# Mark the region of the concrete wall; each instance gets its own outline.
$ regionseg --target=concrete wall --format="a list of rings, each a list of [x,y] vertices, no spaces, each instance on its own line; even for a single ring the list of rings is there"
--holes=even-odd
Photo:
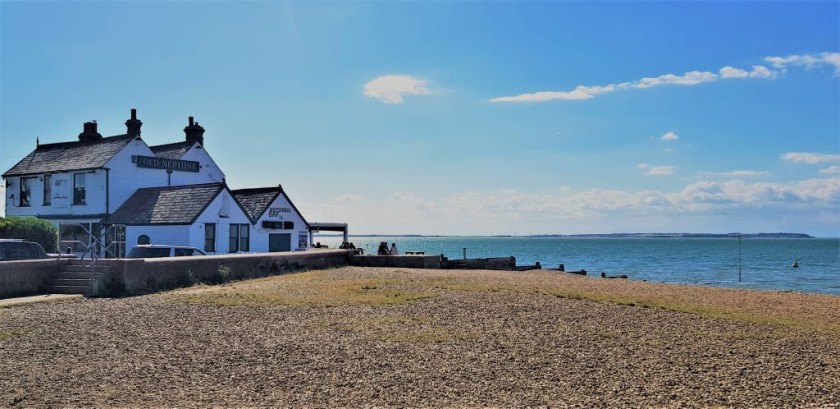
[[[444,260],[442,263],[442,268],[447,269],[475,269],[498,270],[516,270],[516,264],[515,257],[511,256],[512,257],[488,258],[464,259],[458,259]]]
[[[48,260],[34,260],[7,262],[0,262],[0,298],[7,298],[30,295],[39,294],[44,283],[50,274],[60,271],[61,267],[69,262],[65,260],[50,259]]]
[[[442,258],[440,255],[434,256],[426,256],[404,255],[393,256],[363,255],[352,255],[349,260],[350,265],[364,267],[388,267],[411,268],[420,268],[441,269]]]
[[[309,268],[316,269],[344,266],[348,264],[348,251],[324,249],[298,252],[218,255],[214,256],[143,259],[100,259],[95,264],[111,266],[111,272],[98,287],[98,296],[116,296],[145,294],[203,283],[213,284],[229,281],[277,275]],[[50,274],[59,272],[64,265],[69,264],[69,260],[33,260],[33,261],[0,262],[0,298],[8,298],[42,293],[43,284]]]
[[[210,284],[282,274],[308,268],[329,268],[347,265],[348,252],[344,250],[313,250],[304,252],[237,254],[195,257],[144,259],[101,260],[97,263],[112,266],[111,280],[103,286],[108,295],[137,295],[188,286],[198,283],[206,283]]]

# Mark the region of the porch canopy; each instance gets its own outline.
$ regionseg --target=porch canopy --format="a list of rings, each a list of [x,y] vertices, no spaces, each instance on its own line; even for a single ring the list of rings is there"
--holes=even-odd
[[[348,242],[348,223],[315,223],[309,223],[309,242],[312,243],[313,241],[313,234],[317,232],[327,231],[332,232],[343,232],[343,242]]]

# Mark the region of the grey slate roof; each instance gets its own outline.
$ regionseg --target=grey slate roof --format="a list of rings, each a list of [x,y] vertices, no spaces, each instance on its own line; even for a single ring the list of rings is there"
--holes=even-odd
[[[143,225],[157,225],[161,224],[180,225],[188,225],[193,223],[225,187],[224,183],[213,183],[208,184],[147,188],[139,189],[102,223],[108,224]]]
[[[2,177],[38,174],[66,171],[96,169],[102,167],[128,144],[135,137],[127,135],[117,135],[93,141],[85,142],[80,141],[46,144],[40,145],[5,173]]]
[[[281,187],[270,187],[268,188],[240,189],[232,191],[233,195],[241,204],[247,215],[254,224],[267,208],[281,192]]]
[[[282,189],[282,186],[271,187],[231,190],[231,192],[234,197],[240,204],[253,224],[257,222],[260,217],[264,214],[270,205],[279,195],[283,195],[297,214],[300,216],[304,223],[308,226],[308,223],[303,216]]]
[[[162,145],[150,146],[150,148],[157,157],[161,158],[177,160],[182,158],[185,153],[193,146],[192,142],[184,141]]]

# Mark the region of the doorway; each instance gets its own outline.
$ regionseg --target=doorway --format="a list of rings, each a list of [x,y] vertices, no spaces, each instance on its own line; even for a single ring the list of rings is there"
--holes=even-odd
[[[282,234],[269,234],[269,252],[282,252],[291,251],[291,234],[286,233]]]

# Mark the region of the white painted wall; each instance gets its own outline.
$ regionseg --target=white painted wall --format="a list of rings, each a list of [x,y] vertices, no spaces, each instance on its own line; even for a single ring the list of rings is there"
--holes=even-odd
[[[253,228],[252,239],[251,238],[252,251],[259,252],[268,252],[269,248],[269,234],[277,233],[281,233],[291,234],[291,239],[290,247],[292,250],[305,248],[309,246],[308,239],[308,230],[304,221],[301,215],[297,213],[289,201],[281,194],[270,204],[269,209],[273,208],[280,209],[288,209],[290,212],[280,212],[276,215],[272,216],[271,211],[266,211],[257,221]],[[262,221],[292,221],[294,224],[294,229],[290,230],[266,229],[262,228]],[[302,247],[299,246],[299,240],[300,236],[304,236],[306,241],[306,245]]]
[[[132,161],[132,156],[138,155],[147,156],[156,156],[142,139],[135,139],[105,164],[110,170],[110,212],[115,212],[138,188],[167,186],[167,175],[166,170],[158,169],[139,168]]]
[[[205,237],[205,223],[216,223],[216,253],[223,254],[229,252],[230,224],[248,224],[250,227],[250,221],[245,213],[234,200],[228,189],[224,189],[213,201],[190,228],[190,243],[189,245],[203,250]],[[249,230],[250,236],[250,252],[261,251],[254,248],[254,230],[252,225]],[[220,217],[225,214],[229,217]]]
[[[137,245],[139,236],[144,234],[150,237],[150,244],[171,245],[179,245],[186,246],[191,245],[189,237],[190,233],[190,227],[185,225],[165,225],[161,226],[126,226],[126,252],[130,251],[131,248]]]
[[[42,216],[59,215],[66,216],[100,214],[106,213],[106,172],[103,168],[98,170],[79,172],[64,172],[51,174],[52,192],[52,198],[51,205],[43,206],[44,190],[44,175],[35,175],[30,185],[31,191],[30,207],[19,207],[21,177],[10,177],[6,179],[10,187],[5,192],[7,216]],[[84,204],[73,205],[74,173],[84,173],[86,191]],[[14,195],[14,200],[10,197]]]
[[[199,143],[195,143],[184,155],[180,160],[194,161],[200,163],[200,170],[198,173],[188,172],[173,172],[171,186],[211,183],[219,183],[224,180],[225,175],[213,160],[208,153]]]

